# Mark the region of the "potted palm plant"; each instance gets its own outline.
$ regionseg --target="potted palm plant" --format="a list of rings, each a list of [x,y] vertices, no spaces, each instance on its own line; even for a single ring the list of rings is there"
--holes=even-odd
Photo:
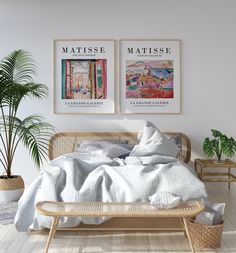
[[[28,97],[32,97],[40,99],[46,97],[48,91],[46,86],[43,84],[34,82],[33,77],[35,74],[35,64],[30,54],[23,50],[17,50],[12,52],[0,61],[0,167],[2,167],[4,173],[0,177],[0,201],[11,201],[18,200],[22,194],[24,189],[24,183],[21,176],[12,174],[12,165],[15,154],[20,142],[28,149],[31,156],[36,165],[40,166],[44,158],[46,158],[48,146],[48,140],[51,136],[53,132],[53,127],[49,124],[40,116],[35,114],[22,119],[18,114],[19,107],[24,99]]]
[[[222,161],[221,158],[223,153],[225,156],[226,157],[233,157],[236,152],[236,142],[233,137],[228,137],[224,134],[219,131],[220,130],[211,129],[212,135],[214,138],[210,140],[210,138],[209,137],[205,138],[203,145],[203,150],[205,154],[209,157],[214,157],[215,154],[219,163],[220,162]]]

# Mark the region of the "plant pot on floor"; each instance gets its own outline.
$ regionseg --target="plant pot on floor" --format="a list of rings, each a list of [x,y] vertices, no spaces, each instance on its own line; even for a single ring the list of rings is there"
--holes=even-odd
[[[24,191],[24,182],[21,176],[19,176],[15,175],[17,176],[13,176],[10,178],[6,178],[6,176],[0,176],[0,202],[5,202],[18,201],[19,199],[22,195]]]
[[[46,159],[46,155],[49,145],[49,140],[54,132],[52,126],[43,119],[40,115],[34,114],[23,118],[18,116],[18,110],[21,104],[25,99],[31,97],[41,99],[48,95],[48,89],[46,85],[33,81],[33,77],[36,71],[34,61],[29,53],[23,50],[15,50],[0,61],[0,128],[0,174],[2,174],[2,169],[5,176],[0,176],[0,201],[17,201],[23,193],[24,187],[23,179],[19,176],[12,176],[12,167],[15,154],[18,149],[20,143],[25,146],[37,167],[41,166],[43,160]]]

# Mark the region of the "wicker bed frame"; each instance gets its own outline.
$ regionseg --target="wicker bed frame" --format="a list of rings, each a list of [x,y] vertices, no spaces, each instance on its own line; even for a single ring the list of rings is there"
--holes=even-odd
[[[87,139],[85,140],[91,139],[95,140],[104,139],[114,139],[127,141],[131,144],[136,144],[137,138],[137,133],[119,132],[64,132],[62,133],[58,133],[53,136],[50,141],[49,150],[49,159],[51,160],[64,154],[73,152],[76,145],[82,140]],[[164,219],[159,217],[152,218],[152,217],[133,218],[119,217],[115,217],[99,225],[88,225],[82,224],[79,226],[81,230],[173,230],[175,231],[184,229],[182,227],[181,219],[173,217]],[[187,163],[190,161],[191,153],[191,144],[189,139],[186,135],[182,133],[172,132],[166,132],[166,134],[173,136],[180,136],[182,144],[181,151],[178,157],[180,159]]]
[[[51,160],[64,154],[73,152],[76,146],[80,141],[86,139],[86,140],[93,139],[91,140],[107,139],[112,140],[110,139],[115,139],[123,141],[128,141],[129,144],[136,144],[137,140],[137,133],[119,132],[65,132],[61,132],[63,133],[58,133],[53,136],[50,141],[49,152],[49,159]],[[173,136],[179,136],[181,139],[181,150],[178,158],[182,160],[186,163],[190,162],[191,152],[191,144],[189,139],[186,135],[182,133],[172,132],[165,132],[165,134]]]

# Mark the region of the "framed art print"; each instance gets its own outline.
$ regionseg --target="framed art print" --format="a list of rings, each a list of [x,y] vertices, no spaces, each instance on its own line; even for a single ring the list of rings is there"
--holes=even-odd
[[[54,40],[54,113],[114,113],[115,108],[114,99],[114,48],[114,40]]]
[[[120,108],[122,113],[180,113],[180,40],[120,40],[120,68],[121,72],[120,81]]]

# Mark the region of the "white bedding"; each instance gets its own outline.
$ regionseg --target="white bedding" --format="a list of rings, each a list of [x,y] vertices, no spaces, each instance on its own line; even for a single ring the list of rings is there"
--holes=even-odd
[[[162,193],[172,193],[183,201],[193,199],[199,199],[207,197],[206,191],[204,185],[196,176],[194,171],[185,164],[173,157],[148,152],[145,156],[145,143],[142,143],[142,155],[134,156],[128,156],[125,160],[117,158],[112,159],[105,155],[73,153],[65,155],[52,161],[40,174],[25,192],[19,202],[19,207],[15,219],[15,226],[18,231],[26,231],[29,229],[41,229],[45,227],[50,227],[51,219],[35,212],[34,205],[39,201],[47,200],[62,201],[116,201],[132,202],[137,201],[148,202],[157,193],[159,198],[153,198],[159,200]],[[80,222],[91,224],[99,224],[105,220],[101,218],[81,218],[65,218],[60,220],[59,226],[78,226]]]

